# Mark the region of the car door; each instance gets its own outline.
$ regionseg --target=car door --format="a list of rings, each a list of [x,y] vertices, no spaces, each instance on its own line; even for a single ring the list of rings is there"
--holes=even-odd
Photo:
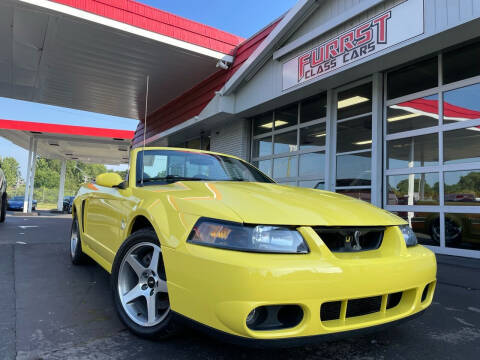
[[[86,217],[85,231],[89,239],[88,246],[109,263],[113,263],[114,258],[121,235],[125,220],[125,198],[122,193],[126,191],[115,188],[111,188],[94,185],[99,189],[90,194],[86,201],[85,217]]]

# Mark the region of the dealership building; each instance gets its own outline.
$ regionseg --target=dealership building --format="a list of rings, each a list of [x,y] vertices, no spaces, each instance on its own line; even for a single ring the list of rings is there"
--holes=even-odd
[[[211,150],[238,156],[254,164],[281,184],[329,190],[366,201],[395,213],[409,221],[420,241],[438,253],[480,258],[480,31],[480,0],[300,0],[288,12],[247,39],[129,0],[5,0],[0,3],[0,46],[5,50],[0,57],[0,96],[132,118],[141,119],[132,141],[132,146],[169,146]],[[30,136],[43,143],[45,148],[55,145],[41,132],[24,131],[26,145]],[[56,152],[64,159],[73,159],[75,153],[58,146]],[[111,153],[125,161],[125,148],[119,147]],[[150,92],[145,101],[147,75]]]
[[[230,61],[220,61],[216,72],[173,101],[151,113],[147,118],[146,145],[174,146],[205,149],[235,155],[250,161],[281,184],[330,190],[361,199],[396,213],[409,221],[423,244],[428,245],[438,253],[480,258],[480,42],[478,29],[480,25],[480,0],[451,1],[439,0],[319,0],[300,1],[285,15],[236,47]],[[140,122],[133,145],[142,145],[144,125]]]

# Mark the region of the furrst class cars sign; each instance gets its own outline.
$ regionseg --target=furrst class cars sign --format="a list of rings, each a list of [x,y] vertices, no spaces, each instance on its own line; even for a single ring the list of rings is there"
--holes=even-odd
[[[424,33],[424,7],[423,0],[408,0],[396,6],[383,12],[345,32],[283,63],[283,90],[313,79],[319,79],[328,73],[399,43]]]

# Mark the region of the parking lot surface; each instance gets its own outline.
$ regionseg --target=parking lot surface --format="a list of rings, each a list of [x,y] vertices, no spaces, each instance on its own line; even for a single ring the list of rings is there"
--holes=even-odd
[[[117,318],[112,304],[108,274],[94,263],[79,267],[71,266],[68,251],[68,240],[71,217],[66,215],[26,217],[8,215],[6,223],[0,225],[0,359],[208,359],[443,359],[478,359],[480,352],[480,260],[439,256],[438,281],[434,302],[424,315],[414,320],[375,334],[351,337],[336,342],[324,342],[299,348],[279,349],[250,349],[223,343],[194,330],[187,329],[175,338],[162,342],[155,342],[141,339],[129,333]]]

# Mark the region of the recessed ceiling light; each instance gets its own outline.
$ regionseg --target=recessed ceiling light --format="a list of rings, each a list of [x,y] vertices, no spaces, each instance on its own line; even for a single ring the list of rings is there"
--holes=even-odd
[[[421,116],[423,114],[415,113],[409,113],[411,114],[407,114],[393,117],[388,118],[387,121],[390,122],[398,121],[415,117]]]
[[[368,101],[369,101],[369,99],[365,97],[359,96],[353,96],[353,97],[338,101],[337,108],[340,109],[351,106]]]
[[[280,120],[275,120],[275,127],[279,127],[284,125],[288,123],[288,122]],[[271,129],[273,126],[273,122],[269,122],[271,123],[265,123],[267,124],[260,125],[260,127],[265,128]]]
[[[323,137],[327,136],[326,135],[326,133],[324,132],[322,133],[314,134],[314,137],[318,138]]]
[[[361,145],[372,144],[372,140],[364,140],[366,141],[361,141],[353,143],[356,145]]]

